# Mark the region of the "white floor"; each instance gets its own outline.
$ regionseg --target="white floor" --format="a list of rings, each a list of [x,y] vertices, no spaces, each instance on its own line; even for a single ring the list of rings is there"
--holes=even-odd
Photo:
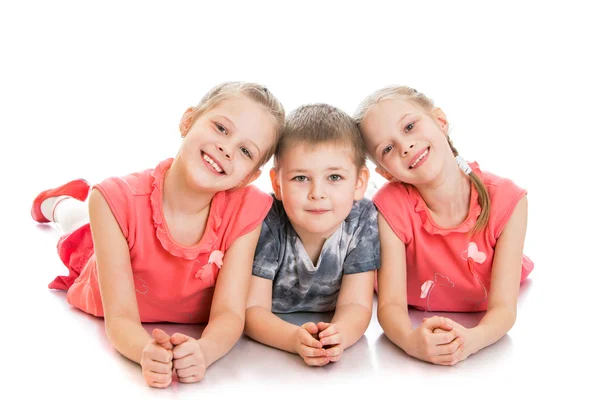
[[[15,247],[4,249],[0,264],[12,271],[12,279],[5,282],[10,292],[19,288],[21,294],[4,303],[10,319],[2,326],[12,332],[4,338],[9,369],[24,393],[44,387],[47,393],[60,393],[61,398],[165,395],[189,398],[211,394],[274,398],[282,397],[281,389],[291,396],[327,397],[342,393],[347,394],[390,393],[450,397],[511,396],[519,393],[572,395],[584,393],[597,375],[598,347],[596,337],[596,310],[590,307],[593,296],[590,290],[580,293],[565,276],[556,273],[559,266],[551,247],[535,255],[536,268],[521,290],[517,323],[507,336],[497,343],[453,367],[434,366],[408,357],[385,337],[374,313],[372,321],[364,337],[344,354],[340,362],[321,368],[306,367],[299,357],[267,347],[243,337],[227,356],[210,367],[203,382],[194,385],[176,384],[166,392],[146,388],[138,366],[122,357],[109,344],[104,333],[103,321],[87,315],[69,306],[63,292],[50,291],[45,287],[55,276],[67,272],[54,252],[58,232],[48,225],[37,225],[27,214],[29,197],[21,196],[22,204],[15,210],[19,227],[10,234],[28,240],[12,242]],[[178,331],[198,337],[203,327],[160,324],[169,334]],[[308,320],[327,320],[331,315],[296,314],[284,317],[299,325]],[[482,314],[457,314],[451,316],[467,326],[474,326]],[[412,315],[415,324],[426,314],[414,311]],[[22,260],[9,255],[15,252],[23,254]]]
[[[600,216],[598,201],[598,95],[600,88],[597,42],[599,26],[589,3],[515,2],[490,3],[397,1],[382,5],[373,0],[354,8],[347,2],[305,0],[301,3],[225,2],[109,2],[97,3],[57,1],[4,2],[0,8],[3,61],[0,66],[0,210],[4,229],[0,230],[0,266],[2,270],[0,348],[1,398],[44,397],[70,399],[144,397],[203,398],[208,395],[223,397],[330,399],[347,398],[541,398],[552,395],[562,398],[597,398],[600,355],[598,231]],[[180,115],[213,85],[226,80],[249,80],[264,83],[281,99],[288,111],[303,103],[328,102],[352,113],[362,98],[375,89],[391,83],[412,85],[433,98],[450,119],[452,136],[462,155],[485,169],[510,178],[529,190],[529,216],[525,252],[535,262],[535,269],[521,289],[516,326],[501,341],[453,367],[433,366],[408,357],[385,338],[375,316],[365,336],[344,354],[340,362],[321,368],[306,368],[300,358],[242,338],[227,356],[210,367],[203,382],[191,385],[175,384],[165,391],[146,388],[138,366],[121,357],[106,340],[102,321],[70,308],[63,293],[47,290],[47,284],[57,275],[67,273],[54,251],[58,234],[52,227],[35,224],[28,215],[31,201],[39,191],[82,176],[91,182],[155,166],[160,160],[176,155],[180,139],[177,129]],[[202,327],[167,325],[166,331],[199,335]],[[476,324],[481,315],[452,315],[464,324]],[[294,323],[328,316],[294,315]],[[258,184],[269,191],[266,173]],[[424,314],[413,313],[415,323]]]

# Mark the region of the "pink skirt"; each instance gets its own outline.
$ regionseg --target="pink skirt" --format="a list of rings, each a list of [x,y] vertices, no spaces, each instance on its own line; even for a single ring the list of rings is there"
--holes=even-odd
[[[78,277],[90,258],[94,253],[94,249],[90,224],[88,223],[75,230],[62,236],[57,243],[57,249],[59,256],[69,271],[69,276],[58,276],[47,286],[51,289],[64,290],[68,290]]]

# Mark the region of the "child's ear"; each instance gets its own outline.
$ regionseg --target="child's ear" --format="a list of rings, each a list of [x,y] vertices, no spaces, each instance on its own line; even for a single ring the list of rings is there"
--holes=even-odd
[[[180,121],[179,128],[181,135],[181,137],[185,137],[187,133],[191,127],[192,123],[192,119],[194,112],[194,108],[190,107],[184,112]]]
[[[281,201],[281,188],[279,180],[278,172],[275,168],[271,168],[270,173],[270,177],[272,185],[272,186],[276,199]]]
[[[448,134],[448,123],[447,118],[444,112],[439,108],[435,108],[432,112],[432,115],[435,121],[440,127],[447,136]]]
[[[364,166],[359,169],[357,179],[354,195],[354,200],[359,200],[363,198],[368,186],[368,182],[370,177],[370,173],[369,169],[365,166]]]
[[[388,172],[382,168],[380,167],[376,167],[375,171],[384,178],[389,181],[393,181],[394,179],[393,175]]]

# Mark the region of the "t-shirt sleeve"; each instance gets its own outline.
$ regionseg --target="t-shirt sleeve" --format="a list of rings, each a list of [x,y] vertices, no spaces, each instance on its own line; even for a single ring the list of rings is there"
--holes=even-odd
[[[92,189],[97,189],[102,195],[106,201],[124,236],[127,239],[130,250],[132,248],[135,236],[135,223],[130,219],[136,217],[135,208],[134,191],[123,177],[112,177],[106,179],[99,183],[94,185]]]
[[[357,211],[354,216],[354,210],[350,213],[350,218],[357,218],[348,224],[355,229],[351,232],[350,249],[343,263],[343,270],[344,274],[350,274],[364,272],[378,269],[380,265],[380,247],[379,234],[377,220],[377,211],[372,202],[368,198],[357,202]]]
[[[262,224],[262,228],[255,253],[253,265],[253,275],[271,280],[274,280],[276,274],[279,268],[279,258],[281,242],[281,223],[276,211],[276,204],[273,205]]]
[[[227,234],[225,242],[225,248],[228,249],[236,239],[252,231],[262,223],[270,208],[273,201],[271,196],[263,192],[255,186],[250,185],[223,199],[227,202],[226,207],[235,210],[234,214],[231,216],[232,222],[232,230]]]
[[[393,231],[404,244],[408,244],[412,240],[413,236],[412,224],[410,216],[414,214],[414,204],[412,204],[408,190],[402,183],[392,182],[384,185],[373,197],[373,202],[378,210],[382,215]]]
[[[506,178],[501,178],[488,174],[491,178],[489,183],[486,184],[490,197],[490,218],[488,224],[489,231],[493,236],[496,241],[499,238],[520,199],[527,194],[526,190],[518,186],[512,181]]]

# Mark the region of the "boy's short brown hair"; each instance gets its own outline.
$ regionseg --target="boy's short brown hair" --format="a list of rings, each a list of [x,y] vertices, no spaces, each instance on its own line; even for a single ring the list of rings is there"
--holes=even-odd
[[[331,105],[319,103],[300,106],[289,114],[285,121],[282,136],[278,143],[274,156],[274,166],[277,170],[279,161],[286,151],[300,144],[307,144],[311,146],[332,143],[348,145],[351,147],[353,161],[358,170],[366,165],[366,150],[357,125],[354,119],[341,110]]]

